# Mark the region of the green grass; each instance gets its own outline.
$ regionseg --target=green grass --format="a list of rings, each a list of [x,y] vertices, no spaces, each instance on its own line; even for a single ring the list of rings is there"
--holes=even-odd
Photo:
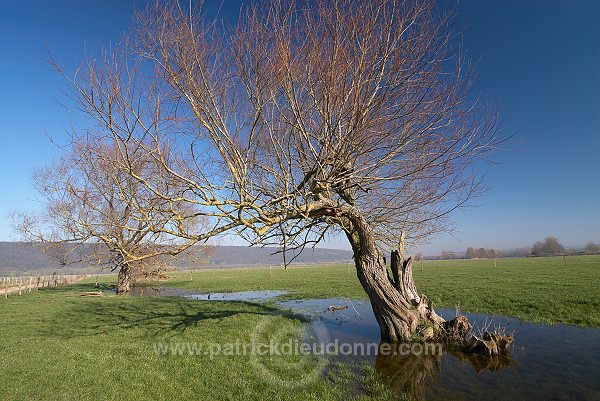
[[[557,323],[586,326],[600,326],[600,256],[575,256],[566,258],[566,266],[562,257],[506,259],[498,259],[496,268],[493,260],[431,262],[425,265],[423,271],[415,270],[415,280],[418,289],[428,295],[435,305],[447,307],[458,307],[464,311],[487,313],[516,317],[528,321],[543,323]]]
[[[493,260],[469,260],[435,261],[415,262],[414,277],[418,290],[432,300],[435,307],[459,308],[464,311],[496,314],[516,317],[527,321],[547,323],[559,323],[588,326],[600,326],[600,256],[575,256],[566,258],[566,266],[562,257],[550,258],[531,258],[497,259],[495,268]],[[170,280],[161,285],[194,289],[204,292],[223,292],[270,289],[285,290],[292,292],[287,298],[317,298],[340,297],[362,298],[367,297],[357,280],[354,268],[347,265],[334,266],[275,268],[271,270],[264,268],[205,270],[194,272],[192,281],[189,271],[173,273]]]
[[[95,298],[79,296],[79,292],[92,290],[91,284],[79,284],[65,289],[48,289],[0,300],[0,400],[46,399],[51,400],[94,400],[103,399],[126,400],[179,400],[192,399],[221,400],[262,400],[269,399],[302,400],[347,399],[348,380],[308,380],[306,384],[294,387],[284,385],[280,379],[295,379],[318,364],[308,357],[293,356],[267,361],[270,372],[276,372],[276,377],[257,373],[250,363],[250,356],[225,354],[211,358],[207,355],[157,355],[154,344],[203,344],[207,347],[239,342],[247,343],[256,328],[262,322],[292,336],[300,332],[303,326],[303,320],[268,306],[238,302],[210,302],[187,300],[180,298],[134,298],[110,296]]]
[[[282,400],[350,399],[355,396],[354,374],[339,366],[318,380],[310,380],[299,386],[284,385],[286,377],[291,383],[321,365],[315,358],[296,356],[260,360],[271,375],[259,372],[248,355],[223,355],[212,358],[207,355],[158,355],[155,351],[156,344],[209,344],[247,343],[261,326],[261,339],[298,337],[304,322],[302,318],[286,313],[272,306],[240,302],[217,302],[197,301],[174,297],[80,297],[79,292],[94,290],[91,279],[69,287],[43,290],[0,300],[0,400],[48,399],[75,400],[109,399],[122,400],[236,399],[253,400],[275,399]],[[419,289],[430,297],[438,307],[460,306],[463,310],[515,316],[531,321],[600,326],[600,257],[571,257],[564,266],[562,258],[498,259],[496,268],[492,260],[434,262],[416,263],[415,278]],[[176,272],[162,285],[192,288],[205,292],[279,289],[294,292],[287,297],[364,297],[353,268],[346,266],[323,266],[268,270],[259,268],[197,271],[191,281],[189,272]],[[388,399],[388,391],[367,371],[362,383],[365,393],[359,400]],[[105,287],[115,276],[102,276],[102,282]]]

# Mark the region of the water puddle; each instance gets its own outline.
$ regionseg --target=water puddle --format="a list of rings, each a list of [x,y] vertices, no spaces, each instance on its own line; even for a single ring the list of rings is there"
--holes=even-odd
[[[600,386],[598,376],[600,369],[600,329],[580,328],[572,326],[532,324],[515,319],[491,315],[466,313],[475,327],[481,327],[499,325],[515,333],[515,344],[509,356],[493,360],[477,356],[443,351],[433,355],[398,352],[394,355],[367,355],[337,356],[338,359],[365,362],[374,367],[377,375],[397,394],[410,393],[413,399],[422,400],[600,400]],[[323,326],[327,329],[329,340],[341,343],[366,344],[379,342],[379,329],[368,302],[342,299],[301,300],[277,302],[280,306],[313,317],[312,329],[323,331]],[[455,310],[437,309],[438,313],[447,319],[455,316]]]
[[[199,300],[224,301],[258,301],[271,300],[288,293],[288,291],[270,290],[235,292],[221,293],[200,293],[196,290],[189,290],[180,288],[166,287],[145,287],[141,286],[132,288],[128,295],[131,296],[142,296],[146,297],[159,296],[174,296]]]
[[[414,400],[528,400],[600,400],[600,329],[560,325],[533,324],[514,319],[494,315],[465,313],[475,327],[504,327],[515,334],[514,346],[509,356],[493,359],[443,350],[429,355],[403,352],[384,356],[372,349],[361,354],[336,355],[335,360],[349,363],[353,368],[366,364],[373,367],[379,378],[397,395],[409,393]],[[318,333],[330,342],[366,345],[361,349],[369,350],[368,344],[381,346],[379,329],[368,301],[343,299],[308,299],[275,302],[281,307],[312,318],[312,322],[307,332]],[[271,300],[288,293],[284,291],[250,291],[226,293],[201,293],[197,291],[166,287],[137,287],[130,294],[134,296],[177,296],[199,300],[224,301],[244,301],[257,302]],[[437,309],[438,314],[448,319],[455,317],[455,310]]]
[[[267,290],[263,291],[246,291],[242,292],[220,293],[196,294],[187,297],[198,300],[211,300],[234,301],[261,301],[274,299],[287,293],[286,291]]]

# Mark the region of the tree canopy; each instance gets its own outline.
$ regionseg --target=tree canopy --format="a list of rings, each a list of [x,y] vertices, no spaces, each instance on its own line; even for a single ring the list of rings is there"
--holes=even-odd
[[[532,250],[532,255],[537,256],[555,255],[565,253],[565,248],[556,237],[548,237],[542,242],[537,242],[533,245]]]

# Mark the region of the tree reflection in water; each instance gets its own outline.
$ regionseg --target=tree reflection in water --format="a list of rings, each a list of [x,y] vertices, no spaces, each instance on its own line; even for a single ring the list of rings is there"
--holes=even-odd
[[[454,357],[462,363],[469,363],[477,373],[488,370],[493,371],[499,370],[516,363],[509,355],[505,354],[493,357],[474,354],[466,354],[458,351],[442,349],[435,353],[408,353],[401,343],[389,343],[381,342],[380,351],[383,347],[391,347],[391,352],[378,352],[375,363],[375,372],[379,381],[385,385],[396,394],[409,393],[414,400],[426,400],[425,392],[426,388],[426,382],[435,379],[440,372],[442,359],[446,357]]]

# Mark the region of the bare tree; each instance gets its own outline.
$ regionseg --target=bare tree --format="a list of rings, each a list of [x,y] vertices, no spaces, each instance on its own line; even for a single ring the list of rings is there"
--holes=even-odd
[[[565,253],[565,249],[564,247],[556,237],[547,237],[544,242],[544,252],[547,254],[553,254],[553,255]]]
[[[44,207],[42,213],[14,213],[15,228],[25,239],[41,244],[47,253],[52,254],[64,264],[77,262],[118,271],[117,294],[129,292],[132,272],[154,271],[164,265],[167,255],[176,255],[190,247],[194,242],[182,240],[176,237],[168,238],[159,230],[177,224],[178,214],[190,211],[190,204],[172,201],[178,191],[160,181],[159,165],[140,148],[134,149],[129,145],[129,159],[125,160],[115,143],[105,143],[99,140],[73,142],[70,152],[54,164],[39,170],[34,176],[35,188]],[[157,196],[131,174],[142,174],[155,185],[159,185],[172,197],[167,199]],[[185,219],[188,226],[196,221],[192,219]]]
[[[470,97],[472,72],[457,48],[450,16],[440,15],[432,1],[339,1],[319,0],[306,4],[293,1],[273,1],[256,5],[243,12],[236,26],[231,27],[206,19],[200,10],[187,10],[177,3],[158,3],[137,15],[135,29],[123,52],[105,55],[99,62],[92,60],[70,80],[75,103],[124,149],[132,141],[159,162],[164,180],[185,188],[176,199],[138,173],[132,175],[160,199],[171,199],[191,204],[196,212],[185,218],[206,218],[211,225],[202,231],[191,225],[154,229],[191,241],[200,241],[232,231],[256,245],[278,245],[282,251],[303,249],[333,234],[345,234],[353,250],[358,279],[369,296],[383,339],[411,339],[416,333],[428,338],[443,332],[445,323],[433,310],[424,296],[418,294],[412,279],[412,257],[405,256],[404,245],[417,242],[448,228],[448,214],[484,191],[473,166],[497,145],[495,116]],[[167,162],[162,149],[165,142],[174,143],[173,162]],[[392,276],[387,273],[383,251],[392,249]]]
[[[533,245],[532,249],[531,254],[535,256],[544,256],[557,255],[565,253],[565,248],[556,237],[548,237],[542,242],[537,242]]]
[[[544,243],[539,241],[538,241],[534,243],[531,250],[531,255],[536,256],[543,256],[544,254]]]
[[[478,257],[477,251],[473,248],[472,247],[468,247],[466,251],[465,255],[467,259],[473,259]]]
[[[587,252],[592,253],[596,253],[600,252],[600,246],[592,242],[588,242],[585,248]]]

